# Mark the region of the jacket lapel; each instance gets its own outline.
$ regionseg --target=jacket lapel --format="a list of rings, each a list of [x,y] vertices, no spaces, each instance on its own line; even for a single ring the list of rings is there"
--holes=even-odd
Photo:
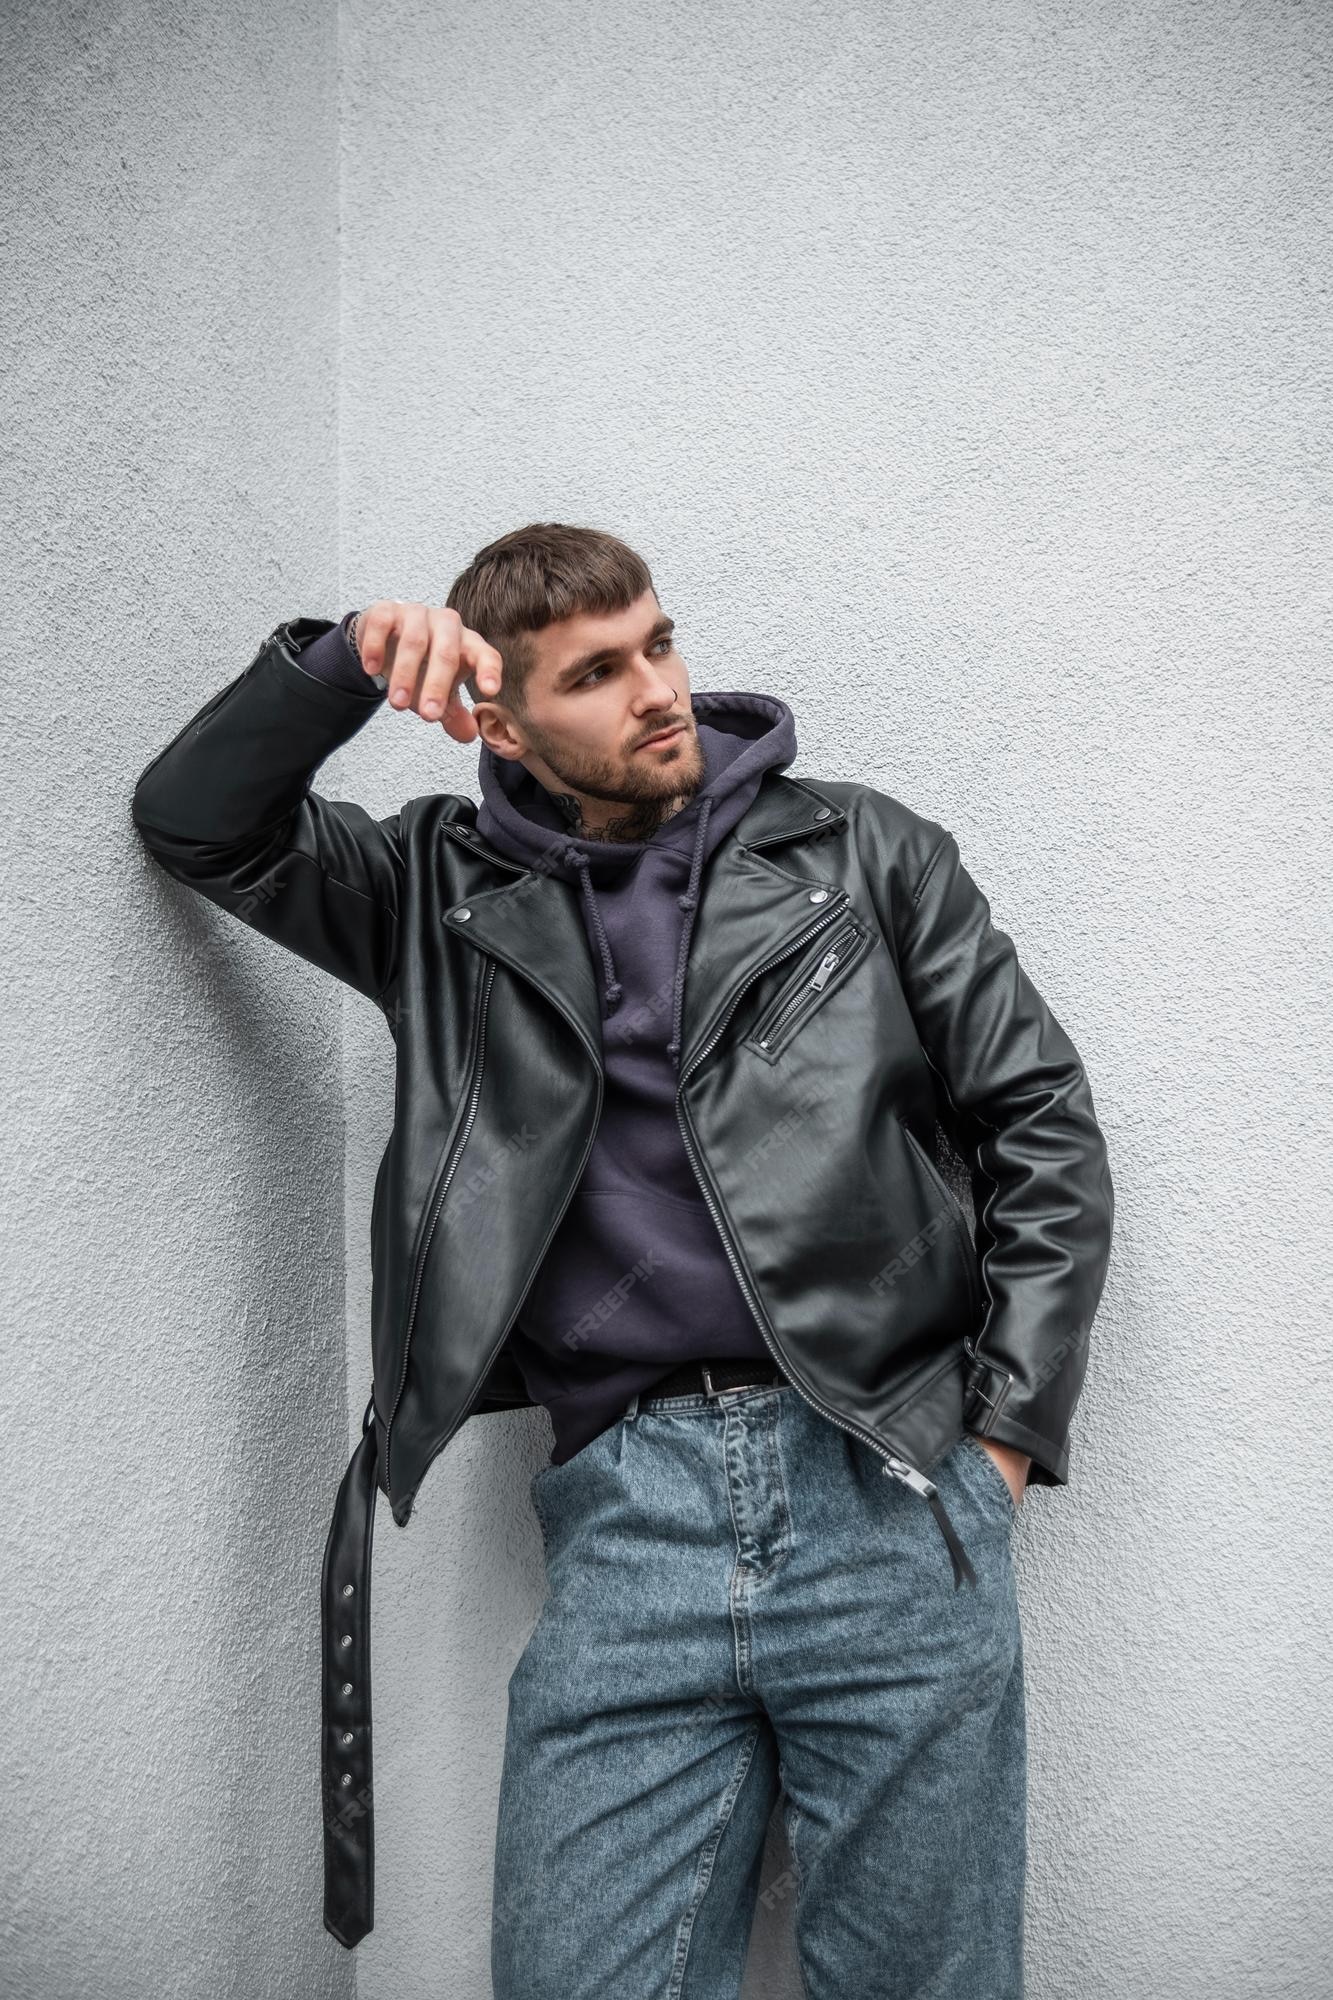
[[[823,835],[845,824],[845,812],[810,784],[770,772],[738,825],[718,846],[704,872],[701,897],[687,959],[682,1030],[682,1075],[749,980],[799,938],[843,893],[831,850],[823,862],[818,838],[798,854],[785,855],[780,868],[759,856],[758,850]],[[595,1066],[601,1068],[601,999],[584,928],[578,890],[557,877],[518,865],[489,847],[468,824],[454,820],[443,829],[478,858],[493,864],[507,876],[499,885],[474,891],[445,909],[442,920],[455,935],[494,956],[534,985],[574,1028]]]

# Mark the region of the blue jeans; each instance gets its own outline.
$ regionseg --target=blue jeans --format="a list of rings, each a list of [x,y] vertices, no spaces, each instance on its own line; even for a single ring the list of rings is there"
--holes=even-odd
[[[976,1572],[976,1588],[956,1589],[947,1549],[927,1502],[884,1472],[874,1451],[815,1412],[789,1384],[632,1402],[618,1421],[565,1463],[540,1469],[531,1488],[547,1554],[548,1596],[511,1680],[495,1854],[492,1962],[494,2000],[734,2000],[739,1996],[768,1820],[781,1797],[792,1861],[786,1880],[807,2000],[1021,2000],[1026,1848],[1026,1748],[1021,1636],[1010,1540],[1017,1511],[1001,1472],[980,1444],[966,1434],[929,1470]]]

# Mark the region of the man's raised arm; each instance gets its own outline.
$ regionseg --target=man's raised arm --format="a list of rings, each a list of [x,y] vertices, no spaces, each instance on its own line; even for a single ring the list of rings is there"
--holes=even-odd
[[[438,718],[459,741],[476,737],[476,725],[457,697],[458,681],[472,672],[486,694],[499,693],[501,657],[451,611],[382,600],[355,617],[359,648],[332,621],[298,617],[275,628],[246,670],[211,697],[141,773],[133,795],[131,815],[151,855],[166,871],[231,914],[376,1000],[396,977],[399,899],[404,863],[396,814],[379,822],[354,803],[327,800],[310,789],[315,771],[388,700],[432,723]],[[358,652],[364,688],[349,677],[347,659]]]

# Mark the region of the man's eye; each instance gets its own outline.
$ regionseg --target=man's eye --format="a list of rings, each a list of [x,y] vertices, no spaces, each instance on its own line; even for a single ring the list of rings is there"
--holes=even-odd
[[[576,685],[580,686],[595,684],[594,677],[612,672],[612,663],[608,662],[599,665],[588,671]],[[653,644],[652,651],[666,654],[674,650],[674,635],[664,635]]]

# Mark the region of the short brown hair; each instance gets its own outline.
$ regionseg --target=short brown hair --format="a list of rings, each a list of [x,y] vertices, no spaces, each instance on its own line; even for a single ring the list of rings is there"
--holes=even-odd
[[[500,652],[503,664],[500,700],[518,717],[526,711],[526,683],[536,663],[527,635],[577,614],[609,613],[626,609],[648,590],[655,590],[646,562],[619,537],[594,529],[541,521],[515,530],[479,550],[451,587],[445,604],[458,612],[464,626],[475,631]],[[472,702],[483,698],[471,674],[461,682]]]

